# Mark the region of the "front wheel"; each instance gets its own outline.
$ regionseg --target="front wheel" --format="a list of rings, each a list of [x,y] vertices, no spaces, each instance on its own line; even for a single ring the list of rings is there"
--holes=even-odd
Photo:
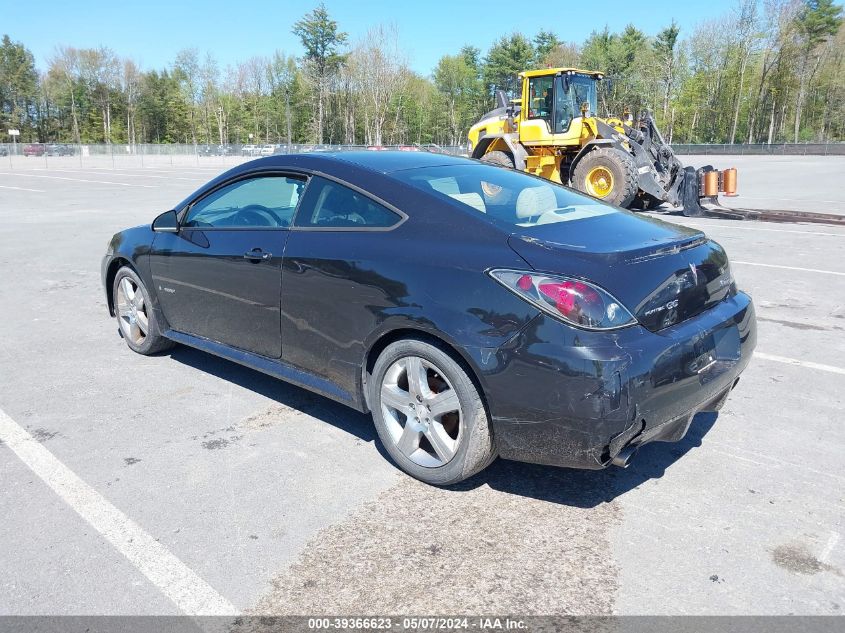
[[[496,150],[497,151],[492,151],[483,155],[480,159],[483,162],[508,168],[513,169],[515,165],[512,156],[508,153]]]
[[[622,150],[615,147],[603,147],[592,150],[579,160],[573,171],[572,186],[578,190],[608,203],[627,208],[634,200],[638,191],[638,176],[636,167],[631,156]]]
[[[127,265],[118,270],[113,283],[113,302],[115,314],[118,320],[121,335],[130,349],[140,354],[149,355],[165,350],[173,346],[173,342],[161,336],[149,294],[139,276]]]
[[[402,340],[389,345],[381,354],[375,364],[370,382],[369,399],[377,432],[384,446],[397,465],[413,477],[432,485],[447,485],[459,482],[482,470],[496,458],[496,452],[486,410],[478,391],[464,368],[442,349],[426,342],[415,340]]]

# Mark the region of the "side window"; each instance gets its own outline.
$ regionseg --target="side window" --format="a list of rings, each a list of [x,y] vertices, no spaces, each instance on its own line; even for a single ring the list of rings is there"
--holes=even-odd
[[[217,190],[193,204],[181,226],[201,228],[289,228],[297,204],[306,182],[304,178],[285,176],[260,176],[235,182]]]
[[[549,76],[535,77],[529,80],[529,93],[528,118],[533,119],[543,119],[550,123],[552,114],[553,104],[553,82],[554,78]]]
[[[397,214],[363,195],[347,187],[326,179],[315,176],[312,179],[295,221],[295,226],[302,227],[329,228],[388,228],[400,222],[402,218]]]

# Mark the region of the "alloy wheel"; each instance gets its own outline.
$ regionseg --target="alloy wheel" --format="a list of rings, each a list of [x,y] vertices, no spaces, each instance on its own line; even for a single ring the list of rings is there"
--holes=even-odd
[[[143,345],[149,329],[149,319],[143,293],[137,284],[129,277],[123,277],[118,284],[116,296],[116,308],[121,330],[125,338],[137,346]]]
[[[439,368],[426,359],[416,356],[410,356],[397,359],[385,372],[380,391],[380,404],[388,432],[397,449],[411,461],[421,466],[433,468],[443,466],[454,457],[460,444],[462,431],[462,412],[457,393]]]

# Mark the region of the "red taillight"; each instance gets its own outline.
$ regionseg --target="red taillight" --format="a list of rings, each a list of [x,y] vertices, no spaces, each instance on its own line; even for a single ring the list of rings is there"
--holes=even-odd
[[[517,282],[517,286],[522,290],[527,291],[531,290],[533,287],[533,281],[529,275],[522,275]]]
[[[542,310],[574,325],[590,329],[602,330],[628,326],[637,322],[628,310],[605,290],[586,281],[554,275],[510,270],[492,270],[489,274],[506,287]]]
[[[564,281],[562,282],[550,282],[540,283],[538,287],[540,293],[554,303],[556,309],[564,316],[568,317],[577,322],[581,322],[581,316],[585,313],[601,312],[604,308],[604,304],[597,292],[582,282],[574,281]]]

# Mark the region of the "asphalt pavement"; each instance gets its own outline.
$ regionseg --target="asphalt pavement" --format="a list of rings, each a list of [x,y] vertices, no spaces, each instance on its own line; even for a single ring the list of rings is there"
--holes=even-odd
[[[703,229],[728,250],[739,286],[753,294],[760,322],[757,354],[720,415],[698,416],[682,443],[649,445],[639,452],[628,469],[585,472],[497,461],[489,470],[452,489],[432,488],[411,480],[386,461],[369,417],[251,370],[184,347],[150,358],[129,352],[108,315],[98,270],[110,235],[123,228],[149,221],[225,168],[211,159],[171,166],[81,166],[70,159],[46,168],[35,159],[0,167],[0,590],[0,614],[174,614],[203,611],[261,614],[467,613],[582,614],[840,614],[845,607],[845,461],[845,395],[845,227],[660,217]],[[845,195],[837,188],[845,167],[840,157],[705,157],[716,167],[738,166],[741,196],[732,205],[845,213]]]

